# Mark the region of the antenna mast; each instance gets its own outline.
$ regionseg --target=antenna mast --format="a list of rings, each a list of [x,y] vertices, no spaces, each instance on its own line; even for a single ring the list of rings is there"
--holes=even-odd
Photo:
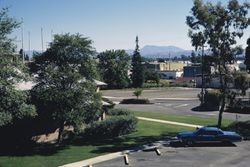
[[[43,40],[43,28],[41,28],[41,39],[42,49],[42,53],[44,51]]]

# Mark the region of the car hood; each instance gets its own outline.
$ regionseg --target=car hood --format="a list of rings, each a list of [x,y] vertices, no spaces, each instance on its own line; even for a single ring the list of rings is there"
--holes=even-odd
[[[184,137],[193,136],[195,134],[192,132],[180,132],[179,134],[178,132],[177,138],[179,136]]]

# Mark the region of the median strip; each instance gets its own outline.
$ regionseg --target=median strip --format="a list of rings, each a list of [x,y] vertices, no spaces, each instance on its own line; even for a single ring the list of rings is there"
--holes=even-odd
[[[188,127],[192,127],[197,128],[203,127],[204,126],[192,124],[183,123],[171,121],[167,121],[163,120],[155,119],[143,117],[136,117],[140,120],[155,122],[167,124],[176,125]]]

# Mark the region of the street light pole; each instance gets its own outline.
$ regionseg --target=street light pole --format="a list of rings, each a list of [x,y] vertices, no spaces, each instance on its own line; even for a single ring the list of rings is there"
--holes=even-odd
[[[201,63],[201,70],[202,78],[201,93],[201,103],[204,104],[204,92],[205,94],[204,89],[204,67],[203,69],[204,65],[203,62],[204,64],[204,45],[203,43],[202,48]]]
[[[22,54],[22,61],[24,64],[24,43],[23,39],[24,41],[23,36],[23,18],[21,18],[22,22],[21,33],[21,40]]]

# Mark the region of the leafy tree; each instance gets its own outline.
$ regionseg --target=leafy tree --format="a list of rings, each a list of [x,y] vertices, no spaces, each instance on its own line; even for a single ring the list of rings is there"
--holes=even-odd
[[[75,131],[79,131],[83,125],[90,123],[98,119],[100,112],[101,105],[100,100],[100,96],[95,91],[95,87],[94,80],[97,76],[96,67],[92,55],[94,54],[94,50],[91,45],[92,41],[78,34],[75,35],[65,34],[63,35],[55,35],[54,40],[51,44],[50,48],[40,55],[37,55],[34,59],[33,70],[38,74],[37,81],[38,83],[32,91],[33,100],[39,110],[39,115],[47,115],[52,118],[57,124],[59,128],[58,142],[61,141],[65,125],[73,125]]]
[[[149,81],[153,81],[157,84],[159,84],[160,80],[160,76],[159,75],[156,71],[152,71],[148,69],[146,69],[145,72],[145,82]]]
[[[241,93],[240,94],[244,96],[246,95],[246,91],[249,87],[249,79],[247,74],[243,72],[237,72],[239,73],[235,73],[234,76],[234,84],[235,88],[241,91]]]
[[[19,23],[15,19],[8,16],[8,9],[5,8],[0,11],[0,95],[1,93],[0,100],[0,127],[8,125],[12,125],[16,123],[16,122],[25,118],[32,117],[36,116],[35,107],[32,105],[28,104],[28,94],[24,92],[15,89],[14,84],[26,78],[26,76],[23,71],[24,67],[20,60],[18,56],[14,55],[15,45],[14,46],[13,41],[9,36],[13,30],[19,26]]]
[[[101,53],[98,55],[99,61],[99,62],[98,66],[102,77],[105,83],[106,82],[107,83],[109,88],[123,88],[128,87],[130,82],[128,72],[130,64],[130,59],[129,55],[124,51],[126,50],[110,50]]]
[[[137,98],[138,100],[139,96],[141,96],[143,90],[141,89],[136,89],[133,93]]]
[[[131,66],[132,64],[131,76],[132,86],[137,88],[138,87],[142,87],[145,79],[144,69],[142,63],[142,58],[140,54],[138,42],[139,42],[138,37],[137,35],[136,40],[136,47],[134,53],[132,57],[132,62]]]
[[[220,81],[221,99],[221,106],[219,112],[218,122],[218,126],[221,126],[222,116],[225,107],[226,99],[227,94],[229,94],[228,83],[230,75],[227,64],[232,63],[237,50],[233,47],[236,43],[236,39],[243,36],[243,30],[246,29],[250,22],[250,20],[247,16],[250,5],[247,3],[239,4],[237,0],[230,0],[226,6],[224,6],[220,3],[214,4],[210,2],[205,3],[201,0],[194,0],[194,5],[191,11],[192,16],[187,16],[186,24],[190,27],[189,33],[193,46],[203,48],[206,43],[211,49],[212,55],[216,58],[213,64],[217,69],[219,76]]]
[[[196,56],[194,51],[192,51],[191,56],[191,61],[192,63],[196,63]]]
[[[247,67],[248,72],[250,72],[250,38],[248,38],[247,43],[248,46],[246,47],[245,54],[245,62],[244,62],[246,65],[246,69]]]

